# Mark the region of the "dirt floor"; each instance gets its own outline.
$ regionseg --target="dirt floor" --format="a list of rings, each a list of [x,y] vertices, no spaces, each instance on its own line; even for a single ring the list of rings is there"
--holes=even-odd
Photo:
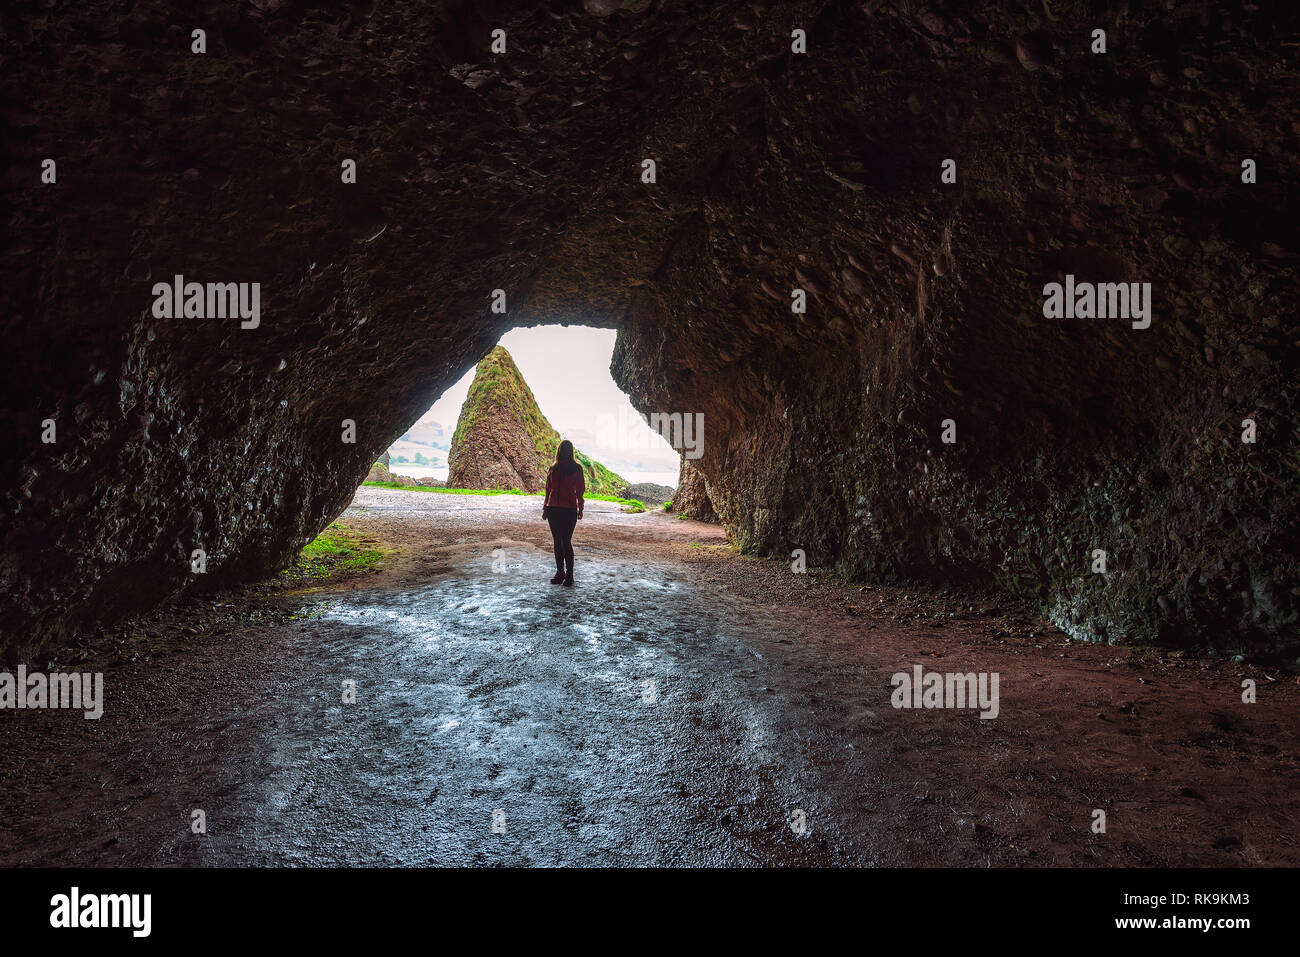
[[[391,549],[373,570],[311,583],[189,599],[116,633],[91,637],[42,667],[105,671],[105,715],[96,722],[69,711],[0,711],[0,865],[373,865],[1300,865],[1299,687],[1296,676],[1243,664],[1072,642],[1049,625],[970,594],[852,585],[736,554],[718,527],[592,502],[577,531],[577,586],[551,586],[550,539],[536,498],[468,496],[363,488],[341,520],[360,539]],[[892,674],[924,670],[999,675],[999,715],[983,721],[974,709],[904,709],[891,706]],[[1257,682],[1258,703],[1242,703],[1244,678]],[[193,833],[194,811],[203,810],[207,833]],[[1105,812],[1105,834],[1092,831],[1096,809]],[[347,681],[356,682],[355,704],[342,701]]]

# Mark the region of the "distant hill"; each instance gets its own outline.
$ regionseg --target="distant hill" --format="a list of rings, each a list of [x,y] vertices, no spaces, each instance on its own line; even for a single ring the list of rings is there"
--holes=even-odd
[[[448,451],[451,438],[451,431],[438,422],[434,421],[424,421],[415,423],[400,439]]]
[[[448,486],[454,488],[489,489],[520,489],[527,492],[541,491],[561,438],[539,410],[533,395],[508,352],[498,345],[478,365],[450,444]],[[575,457],[584,469],[589,493],[623,495],[629,482],[575,449]]]
[[[452,432],[434,420],[416,424],[392,444],[388,451],[394,466],[408,466],[412,469],[446,467]]]

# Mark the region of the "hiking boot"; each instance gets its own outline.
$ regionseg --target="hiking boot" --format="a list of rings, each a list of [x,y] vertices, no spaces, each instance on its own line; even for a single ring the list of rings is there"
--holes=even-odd
[[[568,586],[574,586],[574,579],[571,573],[563,577],[563,585]]]
[[[566,581],[565,577],[563,573],[557,572],[555,576],[550,579],[550,584],[560,584]],[[566,583],[572,584],[571,578]]]

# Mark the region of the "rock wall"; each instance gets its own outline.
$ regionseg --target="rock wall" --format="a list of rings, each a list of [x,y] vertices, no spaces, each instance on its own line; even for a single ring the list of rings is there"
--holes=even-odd
[[[1296,313],[1296,225],[1278,212],[1295,204],[1297,124],[1285,88],[1295,79],[1294,16],[1183,3],[1163,21],[1134,14],[1118,22],[1053,3],[1051,11],[1001,4],[978,14],[894,9],[869,16],[830,6],[813,38],[820,55],[756,71],[761,93],[728,110],[733,136],[699,158],[713,173],[691,214],[683,218],[652,281],[636,289],[616,354],[617,378],[646,409],[700,409],[706,416],[705,456],[695,463],[729,532],[744,548],[780,555],[802,546],[812,561],[855,575],[993,585],[1040,607],[1075,637],[1236,650],[1297,647]],[[1043,286],[1069,275],[1092,282],[1149,281],[1155,305],[1149,329],[1122,319],[1046,319]],[[1245,158],[1271,171],[1268,182],[1242,183]],[[1108,29],[1110,53],[1090,53],[1092,28]],[[956,158],[956,183],[940,182],[941,162]],[[807,313],[791,313],[794,288],[807,291]],[[1106,551],[1105,572],[1093,573],[1096,549]],[[1258,441],[1242,442],[1248,418]]]
[[[716,523],[719,519],[708,495],[706,480],[704,474],[694,467],[689,460],[683,458],[680,466],[678,487],[673,497],[673,511],[689,518]]]
[[[1197,2],[1093,14],[1085,4],[752,3],[531,4],[251,2],[86,3],[20,4],[3,15],[3,187],[11,241],[2,256],[8,400],[0,413],[0,626],[7,655],[25,654],[189,588],[248,578],[277,567],[344,507],[375,458],[513,325],[575,320],[620,327],[613,372],[641,410],[702,412],[707,428],[701,472],[714,506],[737,542],[759,552],[804,547],[811,561],[858,574],[982,582],[1040,604],[1077,636],[1238,649],[1292,646],[1297,620],[1296,267],[1296,14],[1283,6]],[[1152,325],[1044,317],[1042,286],[1065,277],[1152,283]],[[260,283],[259,325],[214,316],[158,317],[153,287],[178,275],[202,283]],[[791,52],[793,29],[806,30],[807,53]],[[1107,53],[1089,51],[1096,28],[1106,29]],[[1106,573],[1090,572],[1093,550],[1107,551]],[[956,183],[940,182],[942,160],[956,161]],[[491,52],[494,28],[506,30],[507,53]],[[1257,423],[1257,442],[1242,443],[1243,419]],[[42,183],[43,160],[57,162],[57,182]],[[206,30],[206,53],[191,52],[195,28]],[[806,292],[806,312],[790,311],[794,288]],[[1250,158],[1259,180],[1243,184],[1241,162]]]
[[[643,76],[634,20],[623,19],[611,34],[580,7],[549,11],[526,2],[483,5],[432,2],[325,6],[302,2],[138,4],[91,2],[7,6],[3,36],[3,185],[12,241],[2,253],[7,394],[1,422],[0,627],[6,654],[17,656],[142,608],[180,590],[258,576],[281,565],[342,509],[376,457],[514,324],[551,318],[565,307],[562,295],[538,296],[535,314],[524,312],[539,265],[624,172],[632,139],[650,100],[654,70]],[[260,322],[246,330],[237,319],[155,317],[153,286],[177,276],[204,283],[260,283]],[[489,34],[500,23],[513,35],[513,56],[493,58]],[[508,313],[491,312],[493,289],[508,290]],[[193,53],[194,29],[205,29],[206,53]],[[41,183],[45,159],[55,160],[56,182]],[[42,442],[45,420],[56,423],[56,442]],[[206,555],[206,573],[191,570],[197,548]],[[343,182],[346,160],[356,161],[356,183]]]

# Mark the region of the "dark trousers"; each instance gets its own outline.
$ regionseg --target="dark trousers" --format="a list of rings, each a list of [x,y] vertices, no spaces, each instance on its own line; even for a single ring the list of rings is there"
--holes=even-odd
[[[572,537],[577,521],[577,509],[549,506],[547,510],[548,519],[553,537],[555,558],[558,573],[572,576],[573,571],[574,557]]]

